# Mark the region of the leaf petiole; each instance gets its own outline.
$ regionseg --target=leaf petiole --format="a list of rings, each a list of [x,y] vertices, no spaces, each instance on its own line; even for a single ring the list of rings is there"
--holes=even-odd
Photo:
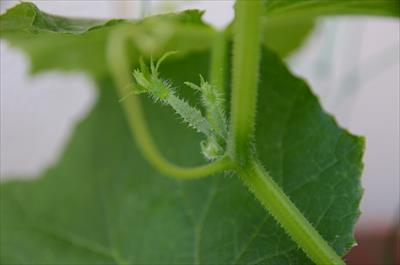
[[[254,138],[254,129],[257,95],[257,86],[261,45],[261,18],[263,7],[261,1],[237,1],[235,10],[233,53],[232,89],[231,104],[231,119],[228,144],[228,151],[234,160],[239,163],[245,163],[247,159],[251,157],[253,153],[252,146]]]
[[[295,242],[316,264],[345,264],[341,259],[304,216],[284,192],[267,173],[256,159],[255,148],[251,147],[254,137],[254,132],[257,92],[257,82],[259,67],[261,32],[261,19],[262,2],[258,0],[254,1],[238,0],[236,4],[236,10],[234,32],[232,98],[231,102],[232,113],[230,137],[228,144],[230,154],[236,165],[236,172],[255,196]]]
[[[246,185],[261,203],[285,230],[288,234],[316,264],[327,265],[325,264],[343,265],[344,263],[341,259],[316,230],[298,209],[284,192],[275,182],[258,161],[254,159],[245,167],[236,169],[238,174]]]

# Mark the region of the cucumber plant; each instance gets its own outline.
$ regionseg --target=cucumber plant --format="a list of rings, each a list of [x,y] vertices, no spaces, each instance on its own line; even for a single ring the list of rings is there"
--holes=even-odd
[[[362,168],[363,140],[338,127],[333,118],[324,112],[304,81],[291,74],[274,50],[283,56],[295,49],[305,37],[318,17],[326,15],[374,15],[399,17],[399,1],[257,1],[242,1],[236,3],[234,24],[220,33],[203,22],[199,11],[193,10],[144,18],[140,21],[72,19],[46,14],[30,3],[22,3],[0,16],[1,37],[25,51],[31,60],[33,73],[50,69],[87,71],[98,84],[100,97],[97,104],[87,118],[78,125],[60,161],[35,181],[10,181],[1,185],[1,244],[0,261],[5,264],[306,264],[344,264],[342,257],[354,244],[353,229],[358,216],[361,191],[359,180]],[[284,43],[277,45],[282,30],[289,32]],[[185,124],[177,121],[175,112]],[[206,159],[203,165],[193,166]]]

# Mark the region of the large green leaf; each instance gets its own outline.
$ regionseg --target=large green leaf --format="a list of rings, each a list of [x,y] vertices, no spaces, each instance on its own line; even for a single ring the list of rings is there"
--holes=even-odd
[[[277,52],[283,57],[290,55],[294,51],[301,46],[313,29],[319,17],[326,16],[361,15],[392,17],[400,17],[400,1],[396,0],[285,0],[281,1],[277,0],[265,1],[265,28],[264,41],[267,46]]]
[[[100,87],[99,102],[87,118],[79,124],[60,161],[36,181],[11,181],[1,185],[0,246],[0,264],[241,264],[304,264],[310,262],[247,190],[236,176],[223,175],[195,181],[178,181],[161,175],[144,160],[131,137],[112,83],[109,79],[104,53],[108,34],[117,27],[130,27],[135,33],[134,41],[138,50],[146,55],[153,51],[160,53],[165,50],[204,50],[166,63],[161,69],[162,75],[179,84],[185,81],[197,82],[199,74],[208,75],[208,54],[204,51],[209,45],[213,30],[201,22],[201,13],[192,10],[181,14],[154,17],[138,22],[115,20],[108,22],[89,20],[75,20],[47,15],[31,4],[23,3],[0,17],[1,36],[27,52],[31,59],[33,72],[47,69],[84,70],[94,75]],[[323,111],[305,83],[291,75],[279,59],[266,50],[262,60],[257,129],[257,146],[262,162],[305,215],[340,254],[344,254],[354,243],[352,232],[358,213],[358,207],[361,194],[359,182],[363,141],[339,128],[333,119]],[[170,159],[184,165],[194,165],[202,162],[199,147],[200,137],[181,125],[169,108],[155,105],[145,99],[145,112],[158,145]],[[186,97],[193,102],[194,98],[190,91],[182,90]]]
[[[178,181],[162,175],[148,165],[132,139],[112,83],[105,79],[99,81],[101,95],[97,105],[87,118],[79,124],[60,162],[35,181],[11,181],[1,185],[0,260],[2,264],[220,264],[305,264],[310,262],[242,184],[237,176],[220,175],[197,181]],[[305,215],[340,254],[344,255],[354,242],[352,232],[359,212],[358,208],[361,194],[359,182],[363,141],[339,128],[331,116],[324,113],[315,97],[304,82],[292,76],[276,56],[266,50],[262,59],[257,129],[257,145],[262,162]],[[172,160],[184,165],[194,165],[202,161],[199,149],[199,136],[183,126],[166,106],[157,106],[144,97],[146,114],[153,135],[164,153]],[[198,74],[207,75],[208,54],[198,53],[162,65],[161,74],[177,83],[198,80]],[[186,97],[193,100],[191,91],[181,90]]]
[[[74,70],[85,70],[95,76],[104,76],[108,71],[104,51],[108,34],[114,28],[123,24],[131,26],[136,33],[136,40],[139,51],[148,55],[152,53],[161,54],[169,49],[182,50],[203,49],[209,47],[213,38],[213,30],[201,21],[201,12],[193,10],[177,14],[172,14],[153,17],[146,19],[137,27],[137,22],[122,20],[112,20],[74,19],[47,14],[39,10],[33,3],[21,3],[0,17],[0,30],[1,38],[6,38],[15,46],[21,48],[29,55],[32,62],[31,72],[37,72],[49,69]],[[359,0],[338,1],[324,0],[295,0],[285,1],[266,1],[266,10],[265,44],[283,57],[288,55],[298,48],[312,31],[316,17],[324,15],[352,15],[357,14],[391,16],[399,16],[400,12],[398,1],[384,0],[379,1]]]
[[[191,50],[201,50],[209,47],[215,31],[201,21],[202,13],[196,10],[191,10],[177,14],[172,14],[150,17],[141,21],[113,20],[106,21],[83,19],[74,19],[46,14],[42,12],[32,3],[21,3],[0,16],[0,33],[1,38],[7,39],[12,45],[22,49],[30,58],[32,65],[30,70],[34,73],[48,69],[69,70],[84,70],[96,77],[108,75],[108,68],[105,53],[108,34],[117,27],[125,27],[134,32],[135,37],[133,39],[139,52],[150,57],[150,53],[156,57],[166,51],[173,49],[182,51]]]
[[[307,38],[312,32],[315,26],[316,22],[315,18],[306,18],[301,20],[289,19],[286,20],[281,23],[270,23],[269,21],[265,23],[264,36],[264,44],[269,48],[273,50],[279,54],[283,58],[289,56],[301,46]]]
[[[266,10],[266,17],[275,18],[279,17],[283,18],[285,17],[289,19],[294,16],[298,17],[323,16],[330,15],[328,16],[349,15],[371,15],[395,17],[400,16],[400,2],[397,0],[285,0],[279,1],[265,1]]]

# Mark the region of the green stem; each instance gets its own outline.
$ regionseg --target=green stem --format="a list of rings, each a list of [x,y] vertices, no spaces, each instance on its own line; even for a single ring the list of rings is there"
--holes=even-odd
[[[141,102],[137,95],[133,94],[124,99],[122,103],[132,135],[147,160],[156,168],[164,174],[178,178],[191,179],[204,177],[210,175],[232,168],[231,160],[227,157],[208,164],[196,167],[182,167],[172,164],[163,156],[154,143],[145,120],[143,111],[141,106]],[[107,57],[112,75],[114,77],[118,93],[121,98],[125,97],[130,91],[127,90],[132,83],[132,70],[130,66],[129,57],[126,45],[132,33],[124,29],[120,29],[112,33],[109,39],[107,50]]]
[[[317,264],[325,265],[330,264],[345,264],[342,260],[321,236],[318,232],[308,221],[274,181],[270,175],[265,171],[258,161],[254,160],[244,168],[239,168],[237,171],[243,181],[255,195],[259,199],[262,204],[306,254]]]
[[[252,1],[241,0],[236,3],[235,10],[233,56],[232,90],[231,109],[231,117],[230,132],[228,144],[228,149],[234,160],[242,164],[252,156],[252,146],[254,135],[254,128],[256,108],[257,90],[257,80],[259,69],[261,33],[261,18],[263,6],[260,0]]]
[[[263,6],[259,0],[252,1],[240,0],[236,2],[235,10],[233,60],[231,114],[230,132],[228,146],[229,153],[237,167],[236,171],[243,181],[262,204],[305,253],[317,264],[344,264],[341,259],[308,221],[274,181],[264,170],[255,157],[255,150],[251,147],[254,140],[254,126],[256,114],[257,80],[259,69],[261,30],[261,17]]]
[[[225,34],[224,30],[216,33],[216,36],[213,45],[211,55],[210,74],[209,79],[212,85],[214,85],[223,96],[225,93],[225,87],[226,81],[225,83],[226,63],[226,45],[227,47]]]

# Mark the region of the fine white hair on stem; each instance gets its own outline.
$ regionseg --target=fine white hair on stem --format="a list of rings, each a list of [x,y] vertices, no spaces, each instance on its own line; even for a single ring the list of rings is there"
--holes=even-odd
[[[177,95],[172,83],[168,80],[162,79],[159,75],[159,68],[162,62],[170,56],[178,52],[172,51],[165,54],[155,63],[151,57],[150,70],[141,57],[140,62],[140,69],[136,69],[133,73],[134,78],[136,83],[135,88],[136,93],[148,93],[154,101],[168,105],[181,117],[185,124],[206,136],[206,140],[201,142],[202,151],[206,158],[210,160],[216,159],[224,155],[227,136],[227,122],[224,113],[224,100],[216,88],[209,83],[200,75],[200,86],[189,82],[183,83],[201,93],[201,102],[206,110],[207,115],[203,116],[202,112]]]

